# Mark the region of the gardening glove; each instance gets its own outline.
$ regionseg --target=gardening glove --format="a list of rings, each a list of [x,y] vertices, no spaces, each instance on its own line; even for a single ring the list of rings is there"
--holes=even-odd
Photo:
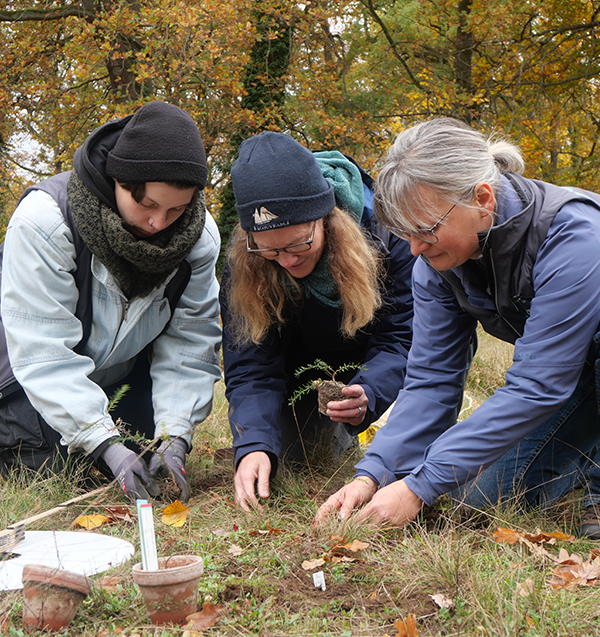
[[[155,477],[159,472],[168,477],[172,477],[181,491],[180,496],[181,501],[186,502],[189,500],[191,494],[189,485],[187,480],[185,466],[185,460],[188,447],[186,442],[180,438],[172,437],[167,440],[162,442],[154,454],[149,464],[149,471],[151,476]]]
[[[130,450],[122,443],[115,443],[108,446],[100,456],[106,463],[117,480],[121,488],[130,500],[143,499],[150,500],[160,494],[160,489],[150,474],[144,461],[134,452]]]

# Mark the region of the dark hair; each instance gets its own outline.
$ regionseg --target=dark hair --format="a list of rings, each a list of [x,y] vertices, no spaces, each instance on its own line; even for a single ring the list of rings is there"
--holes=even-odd
[[[130,192],[134,200],[139,203],[144,198],[146,191],[146,183],[118,182],[121,187]],[[176,182],[164,182],[179,190],[185,190],[194,187],[194,185]],[[200,190],[199,186],[195,186],[195,191],[189,206],[193,207],[197,202]]]

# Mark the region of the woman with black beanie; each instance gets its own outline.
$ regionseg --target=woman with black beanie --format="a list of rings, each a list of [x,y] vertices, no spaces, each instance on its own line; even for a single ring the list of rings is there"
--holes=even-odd
[[[185,501],[191,495],[184,465],[195,425],[205,420],[211,409],[214,383],[220,376],[217,357],[220,340],[217,282],[214,269],[220,242],[216,225],[205,209],[203,191],[208,175],[203,144],[197,127],[188,113],[173,105],[157,101],[146,104],[133,115],[107,123],[95,131],[75,154],[73,171],[57,175],[26,191],[10,221],[3,246],[0,351],[0,471],[5,473],[16,466],[61,468],[68,454],[93,458],[106,472],[107,466],[130,498],[155,496],[160,492],[154,479],[159,472],[173,476]],[[121,437],[115,423],[119,417],[127,431],[155,442],[155,452],[139,458],[138,447]],[[109,414],[109,399],[122,384],[131,387]]]

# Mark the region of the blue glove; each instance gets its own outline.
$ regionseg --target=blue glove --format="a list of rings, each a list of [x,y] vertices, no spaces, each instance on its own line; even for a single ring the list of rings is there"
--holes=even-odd
[[[128,498],[134,502],[137,498],[150,500],[160,494],[160,489],[150,474],[144,461],[140,459],[136,453],[130,450],[123,443],[114,443],[107,447],[101,456],[106,463],[117,480],[121,488]]]
[[[187,444],[182,438],[171,437],[167,440],[162,442],[150,461],[149,466],[150,475],[154,478],[159,472],[168,477],[172,477],[177,485],[180,489],[180,498],[182,502],[187,502],[191,494],[189,484],[187,480],[185,466],[185,459],[188,448]]]

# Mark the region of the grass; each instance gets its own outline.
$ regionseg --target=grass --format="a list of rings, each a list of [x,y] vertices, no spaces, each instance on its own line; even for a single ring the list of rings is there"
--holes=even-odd
[[[218,384],[213,413],[195,434],[195,447],[188,465],[192,487],[191,516],[181,530],[162,524],[157,506],[155,521],[159,555],[196,553],[205,559],[205,573],[200,582],[200,599],[224,605],[226,611],[206,634],[216,636],[275,635],[372,636],[396,635],[394,621],[414,612],[420,636],[529,637],[600,636],[599,591],[593,586],[553,591],[547,585],[552,564],[536,556],[524,545],[497,544],[490,535],[499,526],[517,529],[574,532],[581,512],[578,493],[543,513],[491,510],[465,520],[444,497],[425,511],[417,522],[404,529],[376,529],[332,520],[326,528],[316,530],[311,523],[318,505],[352,476],[352,467],[358,456],[347,457],[337,470],[318,465],[303,473],[280,472],[263,512],[243,513],[233,505],[233,475],[231,461],[214,452],[231,444],[222,384]],[[132,561],[93,578],[95,586],[65,634],[81,637],[107,637],[115,635],[146,637],[193,637],[194,633],[178,627],[151,627],[140,593],[131,578],[131,566],[140,560],[137,525],[118,524],[97,531],[129,539],[137,549]],[[79,494],[72,477],[56,476],[25,481],[17,478],[0,481],[0,523],[4,526]],[[503,378],[503,371],[510,362],[510,350],[492,339],[482,338],[466,393],[480,403]],[[302,569],[302,561],[329,554],[338,537],[369,542],[356,561],[323,564],[327,590],[313,587],[312,572]],[[97,500],[85,501],[30,528],[68,530],[79,513],[103,512],[103,507],[125,503],[116,488]],[[0,635],[21,637],[21,591],[0,593]],[[561,546],[586,557],[595,543],[577,539],[546,548],[555,556]],[[440,609],[431,598],[438,593],[454,600],[453,610]],[[105,575],[111,576],[114,590],[106,590],[101,586]],[[518,590],[527,581],[531,592],[523,596]],[[239,556],[229,552],[233,544],[241,549]]]

